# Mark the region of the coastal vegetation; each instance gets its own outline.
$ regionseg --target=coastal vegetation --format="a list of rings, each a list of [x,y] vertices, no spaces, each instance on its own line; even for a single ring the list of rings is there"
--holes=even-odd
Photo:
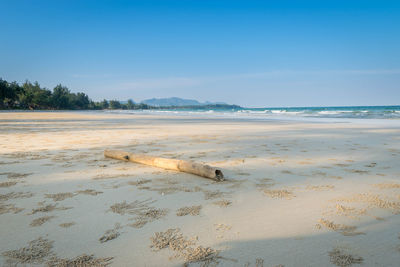
[[[8,82],[0,78],[0,109],[20,109],[24,110],[28,109],[33,110],[91,110],[114,109],[127,109],[131,110],[146,109],[163,109],[167,108],[172,109],[239,109],[242,107],[235,105],[219,104],[199,105],[177,106],[152,106],[142,103],[135,103],[131,98],[127,101],[109,100],[95,101],[91,100],[87,94],[80,92],[77,93],[71,92],[69,88],[60,84],[56,86],[51,90],[40,86],[38,82],[31,83],[30,81],[26,81],[21,85],[16,82]]]

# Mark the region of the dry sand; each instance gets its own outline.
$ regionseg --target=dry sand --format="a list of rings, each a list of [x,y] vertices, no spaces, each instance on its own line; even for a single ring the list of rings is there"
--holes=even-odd
[[[364,120],[356,123],[340,122],[258,121],[254,120],[142,114],[122,114],[98,112],[0,112],[0,265],[79,266],[230,266],[398,266],[400,259],[400,127],[397,120],[380,121]],[[227,180],[219,183],[192,175],[104,158],[103,149],[118,149],[164,157],[198,161],[222,168]]]

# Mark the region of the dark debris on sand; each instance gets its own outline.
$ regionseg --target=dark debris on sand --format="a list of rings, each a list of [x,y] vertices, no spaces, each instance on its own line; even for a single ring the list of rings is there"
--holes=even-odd
[[[352,265],[355,264],[359,264],[363,263],[363,258],[361,257],[351,255],[344,252],[340,249],[339,248],[335,248],[335,249],[329,252],[330,259],[331,263],[335,264],[337,266],[343,267],[347,267]]]
[[[178,228],[176,229],[169,229],[164,232],[156,232],[154,236],[150,238],[151,242],[151,247],[156,251],[163,249],[168,248],[175,252],[175,258],[180,258],[186,261],[185,262],[184,266],[189,266],[190,263],[203,263],[207,266],[211,263],[218,264],[217,258],[218,259],[222,257],[218,257],[218,251],[215,250],[209,247],[196,246],[197,237],[189,239],[183,235]]]
[[[114,257],[102,258],[96,258],[92,255],[83,254],[72,259],[67,259],[53,258],[49,261],[47,262],[47,266],[52,267],[102,267],[107,266],[112,263],[111,262],[113,258]]]
[[[179,216],[188,216],[186,215],[196,216],[200,214],[200,211],[202,207],[203,206],[199,205],[197,206],[193,206],[183,207],[177,210],[176,215]]]
[[[52,249],[54,241],[50,241],[41,237],[36,239],[29,242],[27,247],[24,247],[17,250],[13,250],[7,251],[2,253],[3,256],[7,258],[7,262],[9,265],[13,265],[17,266],[19,264],[39,264],[43,263],[46,258],[53,255]]]

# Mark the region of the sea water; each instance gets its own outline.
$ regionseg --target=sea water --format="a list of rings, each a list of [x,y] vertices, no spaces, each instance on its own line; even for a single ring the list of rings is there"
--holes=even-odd
[[[226,109],[203,109],[199,108],[191,109],[176,108],[148,110],[116,110],[108,111],[106,112],[153,114],[168,114],[200,116],[211,117],[247,118],[260,119],[303,119],[326,118],[362,119],[387,119],[396,120],[400,119],[400,106],[342,106],[340,107],[292,107],[270,108],[248,108]]]

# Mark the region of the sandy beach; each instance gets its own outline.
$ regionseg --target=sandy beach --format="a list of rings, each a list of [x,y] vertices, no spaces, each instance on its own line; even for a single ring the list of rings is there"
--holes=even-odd
[[[76,265],[85,266],[160,266],[287,266],[400,266],[400,127],[398,121],[381,123],[366,119],[355,123],[236,119],[227,118],[145,114],[123,114],[99,112],[0,112],[0,266],[72,266]],[[226,178],[225,182],[218,182],[188,174],[105,158],[102,152],[106,149],[116,149],[168,158],[191,160],[221,168]]]

